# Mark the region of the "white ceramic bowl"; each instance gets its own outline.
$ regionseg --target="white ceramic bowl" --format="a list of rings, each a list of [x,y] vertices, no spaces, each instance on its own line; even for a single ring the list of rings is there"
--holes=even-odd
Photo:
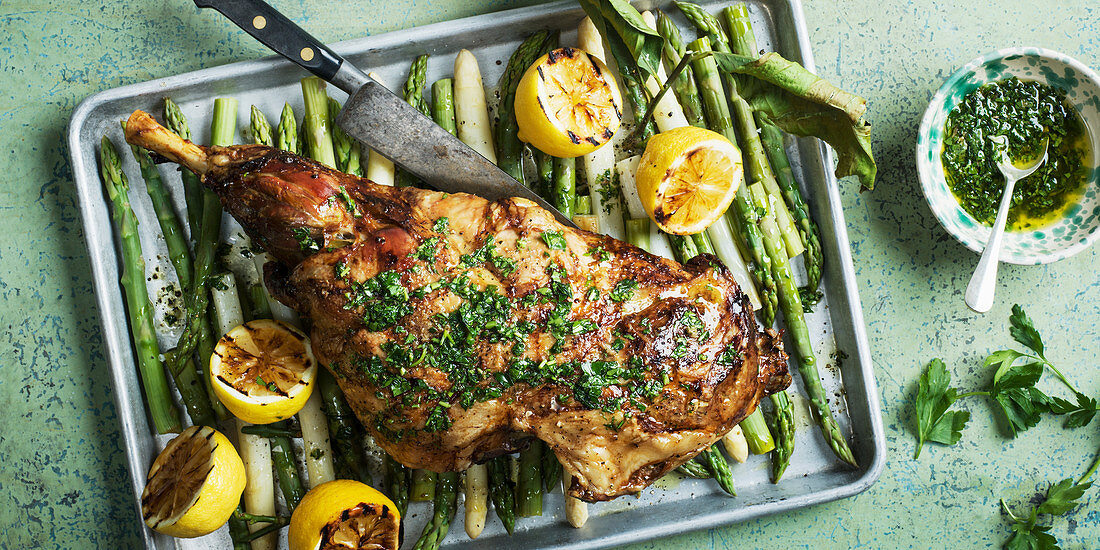
[[[949,113],[969,92],[987,83],[1014,76],[1024,80],[1037,81],[1063,90],[1084,121],[1092,143],[1091,169],[1085,191],[1078,203],[1069,207],[1061,219],[1049,225],[1028,231],[1005,232],[1000,261],[1025,265],[1049,263],[1069,257],[1087,248],[1100,237],[1100,170],[1096,167],[1100,158],[1100,77],[1092,70],[1070,57],[1055,51],[1034,47],[1015,47],[995,51],[975,59],[955,72],[934,95],[920,125],[916,153],[918,172],[924,194],[931,209],[948,232],[968,248],[980,253],[988,240],[990,228],[979,222],[963,209],[947,185],[941,160],[945,124]]]

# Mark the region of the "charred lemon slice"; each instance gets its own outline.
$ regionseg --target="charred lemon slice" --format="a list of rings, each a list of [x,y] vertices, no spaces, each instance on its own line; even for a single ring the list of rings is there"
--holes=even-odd
[[[262,319],[251,321],[233,329],[220,339],[211,358],[209,371],[215,394],[230,411],[240,419],[253,424],[267,424],[290,417],[302,408],[312,393],[317,364],[306,336],[294,328],[275,320]]]
[[[542,57],[527,70],[517,86],[515,102],[515,112],[519,129],[518,137],[546,154],[559,157],[574,157],[589,153],[609,142],[621,123],[622,102],[616,83],[605,65],[598,59],[581,50],[573,48],[559,48]]]
[[[218,431],[206,426],[192,426],[170,441],[164,450],[158,455],[149,471],[141,500],[142,516],[147,526],[156,531],[173,537],[192,538],[208,534],[216,530],[227,521],[238,504],[246,482],[245,470],[241,458],[228,439]]]
[[[725,137],[713,131],[689,126],[658,134],[650,139],[642,156],[636,176],[636,183],[642,204],[649,215],[664,232],[680,235],[694,234],[702,231],[724,213],[731,203],[743,179],[743,165],[740,150]]]
[[[400,524],[400,515],[392,501],[374,488],[354,480],[336,480],[321,484],[308,492],[292,514],[288,537],[290,550],[397,550],[399,544]]]

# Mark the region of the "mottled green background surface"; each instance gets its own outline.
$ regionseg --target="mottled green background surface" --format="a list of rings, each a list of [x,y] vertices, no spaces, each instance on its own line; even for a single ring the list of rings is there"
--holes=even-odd
[[[947,2],[935,0],[817,0],[804,6],[819,73],[869,98],[880,167],[877,191],[859,196],[855,182],[842,182],[845,210],[883,406],[890,456],[884,475],[868,492],[847,500],[733,526],[650,542],[637,548],[957,548],[999,546],[1009,534],[997,501],[1026,502],[1055,480],[1081,473],[1100,445],[1096,425],[1070,433],[1051,420],[1014,441],[1005,439],[986,404],[976,397],[962,403],[975,416],[961,443],[954,448],[932,447],[915,463],[910,418],[918,370],[932,356],[944,357],[962,388],[975,389],[991,377],[979,364],[987,352],[1010,341],[1005,326],[1012,300],[1026,306],[1048,341],[1049,356],[1089,393],[1100,393],[1098,248],[1056,265],[1032,267],[1003,266],[998,305],[985,317],[967,311],[961,293],[977,259],[937,226],[921,195],[913,161],[916,128],[927,99],[949,73],[978,54],[1009,45],[1035,45],[1060,50],[1091,66],[1100,66],[1100,12],[1091,1],[1025,2]],[[186,0],[104,2],[0,0],[0,331],[0,548],[127,548],[137,544],[137,522],[124,465],[84,244],[63,138],[71,110],[85,96],[107,88],[268,54],[258,44],[198,11]],[[417,0],[328,2],[317,0],[276,0],[272,2],[325,40],[334,41],[523,5],[524,1]],[[1083,505],[1055,523],[1053,530],[1067,548],[1100,548],[1100,491],[1092,490]]]

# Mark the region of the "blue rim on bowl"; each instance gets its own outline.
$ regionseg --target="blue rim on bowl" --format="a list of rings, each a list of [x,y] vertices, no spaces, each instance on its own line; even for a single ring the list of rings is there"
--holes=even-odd
[[[1100,154],[1100,77],[1091,69],[1065,54],[1037,47],[1012,47],[991,52],[968,63],[951,75],[933,96],[921,122],[916,149],[916,159],[922,190],[931,209],[941,224],[951,235],[973,251],[981,253],[988,239],[990,228],[974,219],[960,205],[947,184],[941,160],[944,129],[948,113],[971,91],[987,83],[1012,76],[1044,83],[1063,90],[1086,124],[1092,147],[1092,156],[1086,189],[1078,203],[1069,207],[1061,219],[1049,225],[1027,231],[1006,232],[1000,258],[1002,262],[1026,265],[1044,264],[1067,258],[1086,249],[1100,237]]]

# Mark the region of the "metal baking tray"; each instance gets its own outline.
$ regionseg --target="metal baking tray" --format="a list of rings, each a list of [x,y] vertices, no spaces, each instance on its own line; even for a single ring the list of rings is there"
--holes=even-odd
[[[779,485],[769,482],[766,458],[757,456],[734,468],[738,497],[728,497],[711,482],[668,476],[640,495],[590,506],[590,520],[581,530],[564,523],[560,490],[547,496],[544,516],[519,520],[514,536],[508,537],[491,513],[482,537],[472,541],[463,533],[461,505],[445,548],[601,548],[733,523],[851,496],[868,488],[879,477],[885,462],[885,438],[869,350],[831,152],[815,138],[790,141],[788,151],[822,233],[826,261],[823,281],[824,299],[808,317],[829,399],[862,467],[853,470],[835,460],[811,419],[804,399],[796,400],[797,444],[792,463]],[[257,105],[274,121],[285,100],[301,111],[301,69],[277,57],[231,64],[109,90],[88,97],[74,111],[67,136],[96,290],[96,294],[137,511],[147,469],[168,438],[154,435],[145,412],[119,282],[120,260],[95,157],[100,137],[107,133],[119,148],[124,146],[118,122],[136,108],[159,114],[163,97],[170,96],[183,107],[198,142],[206,142],[213,97],[234,96],[240,100],[240,129],[248,126],[248,105]],[[414,55],[429,53],[429,82],[451,75],[454,56],[461,47],[475,52],[487,87],[495,84],[509,56],[524,36],[543,28],[562,29],[562,44],[575,43],[575,27],[584,14],[574,2],[568,1],[472,17],[338,43],[332,47],[392,89],[399,89]],[[815,70],[799,0],[749,0],[750,11],[760,45]],[[124,153],[133,190],[131,197],[140,225],[150,291],[155,292],[174,277],[154,215],[135,163]],[[229,548],[226,529],[198,539],[177,542],[147,530],[136,513],[132,519],[147,548]],[[413,503],[407,516],[406,535],[415,538],[429,513],[426,504]],[[695,36],[675,8],[664,2],[636,2],[640,9],[663,7],[680,22],[687,36]],[[163,166],[162,173],[182,202],[178,172]],[[721,0],[702,3],[713,13],[733,1]],[[172,346],[177,333],[161,331],[161,346]],[[804,395],[796,374],[793,396]],[[331,86],[329,92],[343,101],[343,94]]]

